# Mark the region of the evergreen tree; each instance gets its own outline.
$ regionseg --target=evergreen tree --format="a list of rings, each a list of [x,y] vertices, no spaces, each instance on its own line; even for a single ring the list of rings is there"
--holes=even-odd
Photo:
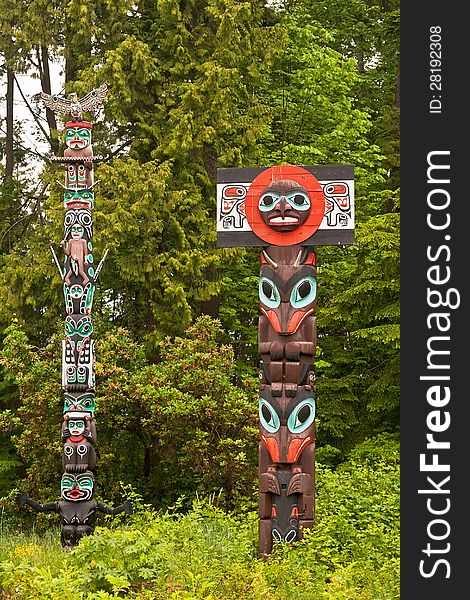
[[[398,157],[398,11],[395,1],[308,3],[302,0],[271,4],[230,0],[141,1],[95,0],[88,2],[25,2],[0,4],[2,74],[34,69],[45,92],[60,93],[61,85],[48,79],[49,61],[55,57],[65,61],[65,94],[75,90],[80,96],[105,80],[110,84],[104,117],[93,125],[94,153],[110,154],[110,159],[96,167],[95,254],[98,260],[109,247],[109,254],[96,287],[94,317],[103,338],[115,339],[116,327],[124,326],[130,333],[117,336],[123,345],[139,347],[133,360],[140,375],[130,368],[102,391],[108,400],[119,388],[120,411],[130,401],[140,406],[125,378],[138,388],[146,375],[160,387],[162,376],[177,377],[166,362],[169,336],[184,338],[199,315],[207,313],[220,319],[225,332],[216,334],[233,347],[236,370],[228,368],[231,384],[257,386],[258,249],[215,249],[215,181],[217,168],[291,163],[300,164],[353,163],[356,181],[356,243],[348,248],[317,247],[319,270],[317,376],[320,447],[336,456],[374,432],[398,428],[399,231],[397,189]],[[7,378],[0,388],[5,427],[0,446],[11,450],[10,435],[15,432],[21,457],[29,430],[17,417],[32,423],[34,402],[42,403],[45,422],[40,434],[58,440],[53,428],[60,418],[58,365],[63,314],[61,283],[48,246],[58,249],[63,219],[62,191],[54,181],[63,177],[61,169],[45,164],[43,172],[31,178],[15,127],[15,175],[1,186],[0,331],[16,320],[32,346],[46,349],[48,368],[29,363],[34,375],[20,410],[13,381]],[[180,436],[176,420],[164,432],[154,423],[142,433],[140,421],[111,422],[123,428],[141,466],[142,479],[155,470],[155,489],[171,498],[163,482],[164,472],[176,487],[180,477],[185,491],[193,490],[190,474],[180,475],[181,456],[175,451],[160,463],[151,436]],[[41,138],[48,139],[53,153],[62,152],[61,120],[46,110]],[[109,465],[118,450],[110,445],[101,458],[110,483],[118,476]],[[227,486],[233,499],[239,492],[219,474],[211,482]],[[57,482],[52,461],[44,466],[45,480]],[[103,349],[103,372],[114,369],[112,357]],[[202,429],[198,443],[207,450],[210,435]],[[229,454],[229,445],[214,463],[220,467]],[[187,427],[194,426],[195,413],[182,418]],[[39,464],[40,455],[28,455],[29,466]],[[49,460],[56,461],[58,448],[51,446]],[[211,479],[202,469],[198,486]],[[186,390],[177,390],[176,396],[187,401]],[[251,474],[252,461],[239,460]],[[206,410],[199,398],[193,410]],[[17,351],[9,345],[10,362]],[[250,412],[243,395],[239,403]]]

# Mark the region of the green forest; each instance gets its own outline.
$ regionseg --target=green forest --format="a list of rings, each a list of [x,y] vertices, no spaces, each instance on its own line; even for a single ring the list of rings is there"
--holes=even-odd
[[[399,0],[249,0],[13,0],[0,0],[0,74],[3,94],[0,118],[0,595],[1,599],[139,599],[399,600],[399,371],[400,367],[399,154]],[[261,562],[257,550],[258,454],[258,301],[259,248],[216,248],[216,176],[218,168],[281,165],[353,164],[355,179],[355,242],[352,246],[316,246],[318,270],[316,381],[316,511],[314,528],[294,545],[277,544],[270,559]],[[94,153],[110,157],[95,167],[94,252],[99,259],[109,250],[96,289],[92,315],[96,348],[97,498],[116,506],[128,497],[134,504],[133,515],[99,516],[95,531],[68,554],[61,549],[58,515],[38,514],[14,504],[19,489],[41,503],[60,498],[61,456],[60,427],[62,416],[61,353],[64,319],[62,284],[49,247],[58,252],[63,233],[63,191],[57,180],[64,176],[47,158],[63,150],[63,117],[41,110],[21,87],[20,75],[34,77],[36,92],[85,94],[105,81],[110,85],[102,113],[93,128]],[[15,114],[19,101],[30,107],[34,133]],[[62,81],[52,79],[51,65],[63,65]]]

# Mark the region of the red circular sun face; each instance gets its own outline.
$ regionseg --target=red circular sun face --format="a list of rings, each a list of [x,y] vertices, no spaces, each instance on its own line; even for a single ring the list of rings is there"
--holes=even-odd
[[[299,244],[312,236],[320,225],[324,215],[325,207],[325,201],[321,185],[312,173],[300,167],[289,165],[282,165],[268,168],[257,176],[250,185],[245,202],[247,220],[253,232],[262,240],[272,245],[282,246]]]

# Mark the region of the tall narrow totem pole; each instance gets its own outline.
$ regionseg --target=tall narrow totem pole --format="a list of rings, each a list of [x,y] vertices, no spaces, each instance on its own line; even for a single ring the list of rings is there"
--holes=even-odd
[[[61,539],[63,547],[74,547],[82,536],[92,533],[97,510],[108,514],[117,514],[123,511],[130,513],[132,509],[131,503],[126,500],[121,506],[113,507],[94,499],[96,467],[95,383],[93,327],[91,313],[96,281],[104,259],[95,270],[93,251],[93,226],[92,211],[94,203],[94,190],[93,165],[104,157],[94,155],[92,145],[92,123],[83,119],[83,111],[96,115],[107,94],[107,84],[103,84],[78,101],[77,94],[72,94],[70,99],[41,94],[43,104],[55,112],[72,116],[65,126],[65,148],[63,157],[52,157],[52,161],[61,165],[65,170],[65,185],[61,184],[63,188],[64,220],[64,236],[60,244],[64,254],[63,268],[53,253],[62,280],[65,303],[65,335],[62,345],[62,361],[63,417],[61,429],[63,475],[61,479],[61,500],[42,504],[30,498],[23,492],[19,493],[17,499],[20,504],[27,504],[37,511],[55,511],[61,513],[62,523]]]
[[[217,183],[218,212],[217,217],[218,246],[261,246],[259,290],[260,312],[259,325],[260,383],[259,413],[260,425],[259,467],[259,553],[264,558],[272,552],[273,542],[292,543],[302,538],[302,530],[313,526],[315,507],[315,413],[316,409],[314,360],[317,336],[315,312],[316,308],[317,276],[315,245],[341,245],[354,243],[354,189],[353,166],[347,165],[304,167],[285,165],[267,168],[241,169],[219,169]]]

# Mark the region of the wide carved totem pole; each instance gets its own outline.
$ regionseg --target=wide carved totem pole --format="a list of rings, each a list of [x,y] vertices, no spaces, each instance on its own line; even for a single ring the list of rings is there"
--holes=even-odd
[[[45,106],[58,113],[70,115],[71,120],[65,123],[65,148],[63,156],[53,156],[51,160],[65,168],[65,185],[59,184],[63,187],[64,221],[64,236],[60,244],[64,254],[62,268],[51,246],[62,281],[65,304],[65,335],[62,345],[62,384],[64,400],[61,433],[63,474],[61,478],[61,500],[42,504],[30,498],[23,491],[18,494],[17,501],[21,504],[27,504],[37,511],[55,511],[60,513],[62,521],[61,541],[64,547],[70,548],[76,545],[81,537],[92,533],[97,511],[112,514],[132,511],[132,504],[127,500],[121,506],[113,507],[94,499],[96,466],[95,384],[93,326],[91,313],[95,286],[104,258],[95,270],[93,251],[93,224],[92,211],[94,203],[94,163],[104,158],[93,154],[92,141],[92,123],[83,119],[83,111],[96,116],[106,96],[108,84],[103,84],[78,101],[77,94],[71,94],[70,99],[41,93],[41,100]]]
[[[352,165],[304,166],[283,165],[266,168],[240,169],[219,169],[217,179],[217,243],[219,247],[262,246],[260,257],[259,299],[260,305],[259,330],[260,377],[259,412],[260,437],[259,456],[259,555],[265,558],[272,552],[273,542],[292,543],[302,538],[302,530],[313,526],[315,507],[315,413],[316,409],[314,361],[316,349],[316,309],[317,273],[315,245],[351,245],[354,240],[354,178]]]

